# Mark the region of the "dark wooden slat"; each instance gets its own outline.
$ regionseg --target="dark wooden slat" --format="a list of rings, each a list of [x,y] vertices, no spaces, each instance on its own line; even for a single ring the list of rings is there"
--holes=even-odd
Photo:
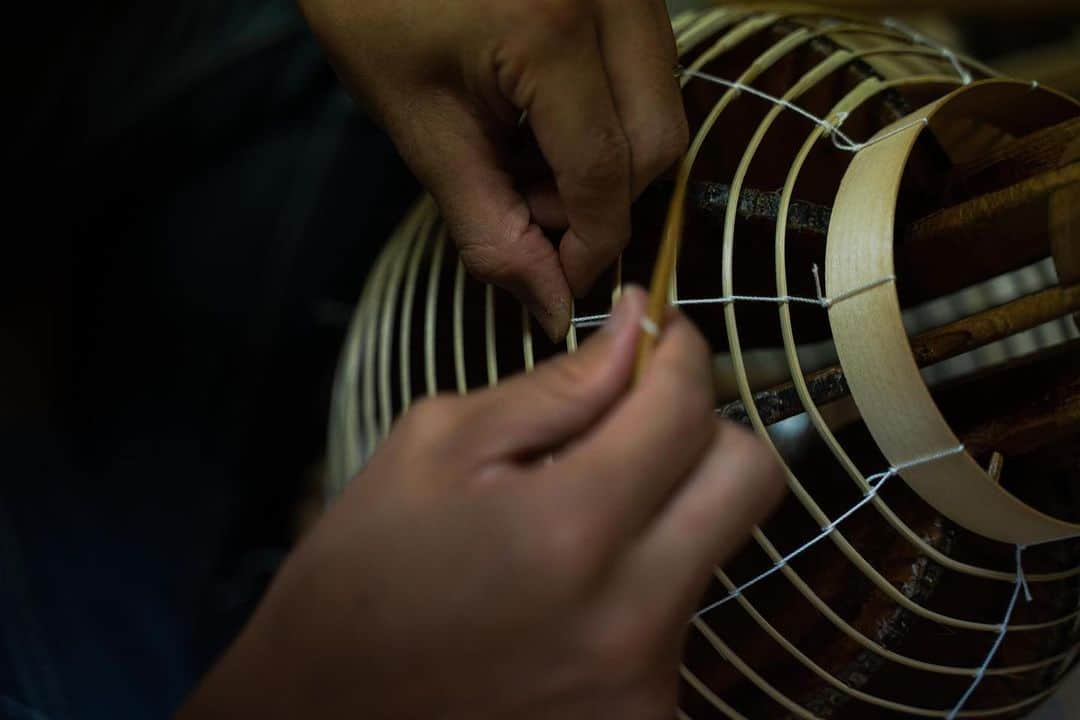
[[[911,341],[912,352],[918,366],[926,367],[1080,310],[1080,284],[1066,288],[1052,287],[917,335]],[[772,424],[801,413],[804,409],[791,382],[755,393],[755,403],[765,424]],[[812,398],[820,406],[847,396],[850,392],[839,364],[806,374],[806,382]],[[723,405],[719,412],[722,417],[745,424],[749,423],[745,407],[740,400]]]

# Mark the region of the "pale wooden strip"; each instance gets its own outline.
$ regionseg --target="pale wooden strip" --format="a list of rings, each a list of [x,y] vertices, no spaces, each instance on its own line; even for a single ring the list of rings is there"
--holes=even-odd
[[[429,397],[436,395],[439,390],[438,386],[435,353],[438,291],[447,239],[447,230],[445,224],[439,231],[436,241],[429,271],[428,278],[425,312],[424,341],[425,370],[426,392]]]
[[[463,263],[459,257],[457,261],[453,294],[453,350],[455,374],[458,393],[463,395],[468,392],[464,344],[464,330],[463,311],[466,273]]]
[[[785,353],[793,386],[810,421],[845,471],[863,494],[869,491],[869,484],[845,451],[822,416],[807,386],[794,335],[789,306],[781,304],[779,311]],[[775,233],[776,277],[778,295],[788,295],[786,259],[786,238],[787,216],[796,180],[811,150],[824,137],[824,129],[815,126],[795,157],[782,190]],[[967,564],[949,557],[927,542],[897,516],[883,498],[875,496],[873,505],[886,521],[914,547],[935,562],[950,570],[988,579],[1012,583],[1015,574]],[[863,97],[868,91],[875,94],[892,87],[919,84],[955,83],[956,79],[946,76],[930,76],[921,78],[909,78],[881,83],[873,79],[862,84],[833,108],[832,113],[853,110],[870,96]],[[1027,575],[1028,582],[1044,582],[1061,580],[1079,573],[1080,568],[1054,573],[1032,573]]]
[[[388,246],[384,252],[390,258],[388,267],[385,294],[376,310],[379,316],[378,351],[378,381],[379,437],[383,438],[389,433],[393,418],[391,374],[391,355],[393,347],[394,320],[397,314],[397,301],[403,286],[402,279],[411,247],[415,242],[417,230],[432,209],[430,198],[425,197],[407,219],[396,241]]]
[[[715,708],[732,720],[748,720],[746,717],[739,713],[726,703],[717,695],[701,680],[691,671],[684,664],[680,668],[680,675],[686,682]]]
[[[936,406],[909,351],[895,288],[882,286],[829,308],[829,315],[837,351],[856,405],[879,447],[892,464],[901,463],[919,448],[952,447],[959,442]],[[826,282],[832,294],[842,294],[870,276],[893,273],[893,224],[899,183],[908,154],[922,128],[918,125],[880,141],[858,154],[845,175],[833,210],[826,255]],[[969,454],[949,456],[931,467],[909,467],[900,474],[911,488],[932,506],[963,527],[999,541],[1027,545],[1080,535],[1080,525],[1053,518],[1025,504],[990,479]],[[947,102],[965,92],[979,92],[991,103],[1022,103],[1031,92],[1047,92],[1013,81],[985,81],[967,87],[935,103],[921,113],[931,118]]]
[[[534,357],[531,318],[526,307],[522,304],[521,308],[522,338],[525,372],[532,372],[534,368]]]
[[[494,387],[498,382],[498,372],[494,299],[494,287],[486,284],[485,291],[485,341],[487,364],[488,385]]]
[[[422,259],[426,252],[439,221],[437,208],[432,205],[426,214],[416,242],[411,251],[406,275],[398,337],[399,357],[399,382],[402,407],[402,412],[407,411],[411,405],[413,396],[411,359],[412,355],[412,324],[414,303],[417,290],[419,270]]]

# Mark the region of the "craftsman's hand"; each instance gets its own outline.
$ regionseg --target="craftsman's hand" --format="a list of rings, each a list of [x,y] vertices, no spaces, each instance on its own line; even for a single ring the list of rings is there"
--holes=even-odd
[[[630,200],[680,157],[687,143],[687,125],[675,76],[676,50],[664,1],[653,0],[300,0],[301,6],[347,87],[383,123],[412,169],[436,197],[468,268],[476,277],[502,286],[523,300],[553,338],[562,337],[569,325],[571,292],[582,295],[628,241]],[[568,228],[556,249],[540,228]],[[527,112],[526,128],[518,128],[523,111]]]
[[[772,457],[749,432],[714,419],[709,359],[702,338],[683,317],[672,317],[638,386],[626,393],[644,299],[639,289],[625,296],[608,326],[578,352],[538,367],[535,373],[465,398],[424,400],[402,419],[372,460],[289,559],[248,627],[179,716],[185,720],[232,717],[288,718],[589,718],[671,718],[675,702],[678,660],[687,623],[715,564],[730,556],[779,498],[783,484]]]

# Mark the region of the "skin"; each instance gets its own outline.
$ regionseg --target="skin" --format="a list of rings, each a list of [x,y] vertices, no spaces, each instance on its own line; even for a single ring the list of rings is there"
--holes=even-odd
[[[291,554],[247,626],[175,717],[181,720],[228,718],[512,718],[516,719],[670,718],[676,701],[677,669],[687,623],[715,566],[731,556],[782,495],[783,481],[770,453],[748,431],[714,419],[709,347],[690,322],[674,311],[666,322],[649,365],[631,388],[632,367],[645,305],[644,291],[629,288],[606,326],[576,352],[471,396],[425,399],[402,417],[372,460]],[[437,198],[467,266],[476,276],[507,288],[527,304],[553,338],[567,332],[572,294],[582,295],[628,241],[630,200],[684,152],[688,135],[674,76],[675,49],[661,0],[302,0],[301,5],[347,87],[383,124],[412,168]]]
[[[300,0],[300,5],[346,86],[386,128],[407,163],[437,200],[467,268],[476,277],[509,290],[527,305],[552,339],[564,337],[570,323],[572,294],[581,297],[626,244],[630,234],[630,202],[653,180],[677,161],[688,145],[687,123],[674,70],[678,58],[664,0]]]
[[[366,468],[289,558],[247,627],[178,715],[179,720],[244,717],[399,718],[670,718],[676,701],[677,667],[687,623],[715,565],[730,556],[781,497],[783,481],[767,451],[751,434],[712,415],[709,353],[701,336],[682,315],[670,316],[651,363],[636,385],[628,390],[645,301],[643,290],[629,290],[608,325],[574,355],[557,358],[526,375],[471,396],[427,399],[404,417]]]

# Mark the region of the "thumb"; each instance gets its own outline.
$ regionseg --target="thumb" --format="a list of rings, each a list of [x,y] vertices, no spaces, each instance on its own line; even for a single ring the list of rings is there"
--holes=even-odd
[[[402,122],[408,127],[404,133],[411,141],[399,144],[406,160],[435,197],[467,270],[478,280],[496,285],[510,292],[526,306],[553,341],[562,340],[570,326],[572,297],[556,248],[533,220],[529,205],[515,187],[514,178],[502,166],[497,148],[473,110],[451,95],[434,96]]]
[[[481,435],[486,454],[495,459],[530,458],[557,449],[583,434],[614,406],[630,383],[641,319],[645,313],[646,296],[642,289],[631,286],[625,289],[622,297],[602,330],[588,340],[576,353],[560,356],[539,365],[533,373],[516,377],[498,386],[470,396],[477,403],[471,416],[477,419],[473,427]]]

